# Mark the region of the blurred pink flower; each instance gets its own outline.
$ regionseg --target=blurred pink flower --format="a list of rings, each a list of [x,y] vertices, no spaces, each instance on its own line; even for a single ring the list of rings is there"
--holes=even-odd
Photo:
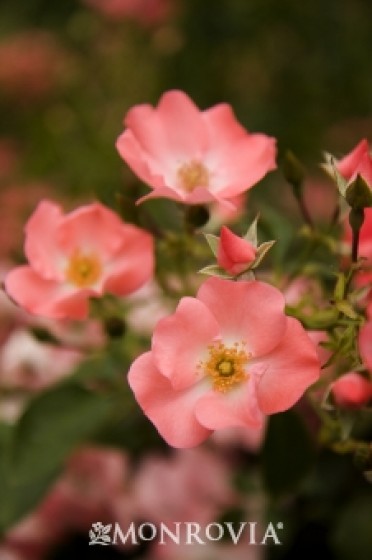
[[[363,177],[367,184],[372,185],[372,159],[368,142],[366,139],[362,139],[355,148],[340,160],[336,161],[336,165],[338,170],[350,183],[359,175]]]
[[[24,223],[25,217],[29,215],[37,203],[51,192],[52,187],[47,185],[34,183],[29,183],[25,184],[8,184],[0,189],[0,258],[3,260],[10,259],[13,255],[18,253],[22,245],[22,228]]]
[[[285,284],[281,288],[287,305],[292,306],[299,306],[303,312],[310,313],[314,311],[314,305],[318,308],[320,307],[323,299],[321,287],[317,281],[313,278],[305,276],[299,276],[289,282],[284,278]]]
[[[212,434],[211,439],[218,447],[225,448],[239,447],[253,453],[257,453],[260,449],[263,443],[266,431],[266,421],[264,421],[261,427],[248,427],[250,426],[241,427],[225,428],[217,431]]]
[[[52,491],[40,506],[40,514],[55,521],[59,528],[63,531],[74,529],[83,531],[88,529],[91,524],[99,519],[109,522],[115,520],[114,511],[114,504],[117,496],[121,494],[129,476],[129,460],[126,454],[114,449],[104,448],[87,447],[79,450],[68,461],[64,474],[54,487]]]
[[[8,339],[2,347],[0,355],[0,386],[5,387],[16,387],[31,390],[39,390],[51,384],[56,382],[70,373],[83,358],[82,354],[73,350],[70,350],[39,342],[27,331],[23,329],[19,329],[12,332]]]
[[[22,520],[5,535],[4,542],[4,547],[10,559],[19,560],[39,560],[45,558],[50,547],[57,541],[60,536],[58,529],[52,522],[49,525],[47,521],[37,510]],[[6,555],[3,560],[7,559]],[[0,556],[2,560],[4,556]]]
[[[0,558],[3,560],[27,560],[24,556],[17,553],[12,550],[11,547],[7,546],[1,546],[0,544]]]
[[[110,448],[87,447],[79,450],[68,461],[65,471],[44,500],[34,511],[15,526],[4,537],[4,547],[8,554],[19,554],[20,560],[40,560],[45,557],[51,549],[68,536],[69,533],[87,532],[91,525],[99,519],[109,523],[117,521],[113,507],[116,497],[122,490],[127,481],[129,468],[127,456],[121,452]]]
[[[208,229],[213,230],[219,230],[224,225],[238,220],[243,215],[248,197],[247,193],[243,193],[228,200],[233,205],[228,207],[223,203],[216,202],[209,205],[210,219],[208,223]]]
[[[341,407],[346,408],[358,408],[367,404],[372,397],[372,384],[370,380],[368,380],[358,373],[354,372],[348,372],[339,377],[331,386],[331,390],[335,403]]]
[[[147,519],[157,523],[187,522],[191,520],[202,524],[210,522],[217,518],[226,507],[233,505],[236,500],[230,481],[230,472],[226,463],[215,453],[200,448],[174,453],[171,457],[147,456],[140,465],[133,482],[133,491],[136,498],[137,510],[140,519]]]
[[[164,297],[158,285],[154,282],[149,282],[132,295],[128,296],[127,300],[129,307],[126,316],[126,321],[130,328],[139,333],[151,335],[157,322],[162,318],[168,315],[171,311],[171,305],[169,300]]]
[[[54,37],[46,32],[36,31],[14,35],[4,39],[0,44],[0,89],[10,96],[23,100],[38,99],[48,94],[60,80],[64,71],[66,60],[61,48],[56,42]]]
[[[114,20],[120,20],[131,19],[145,26],[152,26],[162,23],[168,19],[172,10],[172,0],[83,0],[86,5],[93,8],[107,18]]]
[[[31,313],[58,319],[64,318],[85,319],[89,309],[89,296],[102,296],[106,292],[123,296],[136,290],[152,277],[154,263],[152,237],[146,232],[130,224],[124,224],[114,212],[97,203],[83,206],[68,214],[63,215],[60,206],[48,201],[42,201],[27,223],[25,230],[26,234],[25,251],[30,264],[18,267],[10,272],[5,279],[5,286],[8,294],[21,306]]]
[[[128,381],[140,406],[167,442],[174,447],[191,447],[199,444],[215,430],[237,426],[262,427],[265,415],[283,411],[294,405],[306,389],[319,378],[319,361],[315,347],[298,321],[284,315],[284,297],[275,287],[259,282],[234,282],[212,277],[200,287],[197,298],[183,297],[174,314],[161,320],[155,329],[152,341],[152,350],[136,359],[129,370]]]
[[[239,236],[235,235],[230,229],[224,226],[221,229],[218,248],[217,261],[219,266],[232,275],[237,275],[243,272],[255,260],[257,251],[255,247],[248,241]]]
[[[312,218],[315,222],[322,222],[329,223],[333,216],[338,202],[337,191],[332,184],[314,178],[309,181],[305,182],[303,192],[304,201],[306,206],[309,211]]]
[[[159,545],[151,549],[151,557],[146,557],[150,560],[233,560],[259,560],[263,558],[262,546],[250,546],[245,542],[241,542],[236,545],[223,542],[219,542],[213,543],[209,541],[204,544],[195,543],[189,544],[177,544],[173,542],[167,542],[166,545]]]
[[[139,200],[141,201],[151,198],[166,197],[187,204],[196,204],[214,202],[224,203],[249,189],[275,167],[275,140],[263,134],[250,134],[237,122],[230,106],[223,103],[201,112],[183,91],[167,91],[161,98],[156,109],[147,104],[136,106],[129,110],[124,121],[127,129],[118,137],[117,148],[121,156],[141,180],[153,188],[153,192]]]

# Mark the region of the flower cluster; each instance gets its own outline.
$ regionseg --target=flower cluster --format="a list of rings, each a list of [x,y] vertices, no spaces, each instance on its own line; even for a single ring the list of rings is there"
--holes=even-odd
[[[295,405],[306,389],[319,378],[319,361],[313,344],[299,322],[284,314],[284,299],[278,290],[268,284],[252,280],[239,282],[211,278],[200,287],[196,298],[185,297],[181,299],[174,314],[159,321],[153,333],[152,350],[136,359],[129,371],[128,380],[140,405],[168,443],[176,447],[196,446],[217,429],[243,426],[261,428],[266,415],[283,411]],[[58,205],[44,199],[27,223],[25,250],[29,263],[10,271],[4,284],[11,298],[29,312],[55,319],[85,319],[88,315],[90,299],[109,294],[126,297],[152,278],[154,265],[153,242],[151,235],[136,226],[122,222],[114,212],[98,203],[87,205],[64,215]],[[144,104],[131,109],[125,119],[126,129],[118,140],[117,149],[134,171],[155,190],[144,198],[165,197],[187,204],[226,202],[246,191],[275,166],[275,140],[262,134],[249,134],[236,120],[229,105],[222,104],[201,112],[182,91],[170,91],[163,95],[156,109]],[[258,247],[255,221],[244,240],[223,226],[220,239],[216,238],[218,266],[234,278],[258,266],[272,244]]]
[[[227,481],[229,468],[217,451],[222,451],[239,468],[242,455],[259,452],[264,445],[264,461],[276,447],[276,431],[289,420],[300,421],[292,430],[298,445],[315,438],[336,452],[363,455],[365,477],[372,476],[372,452],[363,428],[368,421],[372,396],[372,302],[371,298],[372,216],[368,201],[372,187],[371,157],[366,139],[339,161],[328,154],[326,168],[330,171],[343,200],[325,215],[316,203],[310,211],[302,165],[291,152],[286,156],[284,175],[294,195],[287,212],[294,213],[294,201],[305,222],[296,236],[273,211],[250,201],[246,194],[276,166],[276,140],[262,133],[249,133],[239,122],[226,102],[201,111],[183,91],[171,90],[162,95],[156,108],[144,103],[130,108],[124,120],[125,128],[116,142],[117,151],[136,177],[124,192],[117,193],[115,209],[98,202],[86,202],[65,214],[60,205],[43,196],[26,223],[24,253],[13,267],[3,262],[5,295],[0,300],[0,314],[5,320],[0,333],[0,359],[1,419],[13,432],[14,457],[32,457],[36,464],[45,446],[52,451],[42,470],[45,485],[64,467],[64,473],[50,493],[42,483],[38,498],[43,500],[33,516],[6,533],[17,516],[4,520],[5,546],[0,554],[31,548],[41,555],[71,530],[88,532],[95,544],[110,544],[109,532],[115,519],[128,523],[131,515],[155,524],[176,518],[180,522],[191,518],[203,527],[230,508],[245,509],[246,505]],[[125,453],[86,449],[83,444],[93,435],[99,439],[103,433],[109,442],[125,448]],[[165,457],[156,452],[139,457],[135,475],[129,458],[132,450],[164,447],[164,441],[172,448]],[[4,467],[4,476],[27,483],[26,459]],[[225,545],[211,546],[207,553],[217,558],[224,553],[240,559],[242,551]],[[166,549],[151,547],[152,558],[174,558],[171,541]],[[57,522],[47,539],[44,526],[50,517]],[[279,436],[280,444],[287,443],[285,429]],[[100,2],[88,2],[98,9]]]

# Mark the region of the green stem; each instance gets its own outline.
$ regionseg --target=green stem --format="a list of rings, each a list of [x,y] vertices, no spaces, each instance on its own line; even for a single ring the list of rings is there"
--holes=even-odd
[[[313,230],[314,228],[314,224],[310,214],[303,198],[302,193],[297,196],[296,197],[302,215],[305,221],[309,227]]]
[[[359,246],[360,236],[360,231],[362,226],[364,222],[365,215],[364,214],[364,208],[352,208],[349,215],[349,220],[350,226],[352,230],[352,262],[356,263],[358,259]]]

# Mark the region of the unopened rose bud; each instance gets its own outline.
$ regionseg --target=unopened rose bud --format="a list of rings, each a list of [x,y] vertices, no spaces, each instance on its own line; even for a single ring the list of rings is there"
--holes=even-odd
[[[250,264],[255,261],[257,250],[249,241],[234,234],[230,229],[225,226],[222,226],[218,249],[217,258],[218,265],[223,269],[234,276],[238,275],[248,269]]]
[[[335,403],[341,407],[346,408],[358,408],[367,404],[372,396],[372,383],[356,372],[348,372],[335,381],[332,385],[331,390]]]

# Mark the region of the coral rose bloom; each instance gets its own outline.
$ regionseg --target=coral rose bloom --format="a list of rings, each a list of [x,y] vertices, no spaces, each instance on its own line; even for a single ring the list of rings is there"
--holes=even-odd
[[[93,296],[98,297],[107,292],[120,296],[124,296],[136,290],[153,276],[153,241],[150,235],[135,226],[123,223],[116,214],[99,203],[95,203],[81,207],[65,216],[58,205],[48,201],[42,201],[26,225],[25,230],[26,235],[25,250],[29,265],[17,267],[8,274],[5,281],[6,291],[19,305],[31,313],[55,319],[85,319],[89,310],[89,297]]]
[[[275,287],[259,282],[235,282],[211,277],[201,287],[196,298],[186,297],[181,300],[174,314],[159,321],[154,332],[151,351],[142,355],[133,363],[129,372],[129,383],[140,406],[167,442],[174,447],[192,447],[203,441],[215,430],[236,426],[261,427],[266,415],[284,411],[296,403],[307,388],[318,379],[320,372],[319,361],[315,347],[298,321],[284,314],[284,297]]]
[[[230,106],[226,104],[220,104],[201,112],[186,94],[180,91],[169,91],[162,96],[156,109],[147,104],[136,106],[129,110],[124,121],[127,128],[117,141],[117,148],[121,156],[139,178],[153,188],[153,192],[141,199],[164,197],[188,204],[196,204],[212,202],[224,202],[246,191],[263,178],[266,173],[276,167],[275,160],[276,151],[275,140],[263,134],[249,134],[237,121]]]

